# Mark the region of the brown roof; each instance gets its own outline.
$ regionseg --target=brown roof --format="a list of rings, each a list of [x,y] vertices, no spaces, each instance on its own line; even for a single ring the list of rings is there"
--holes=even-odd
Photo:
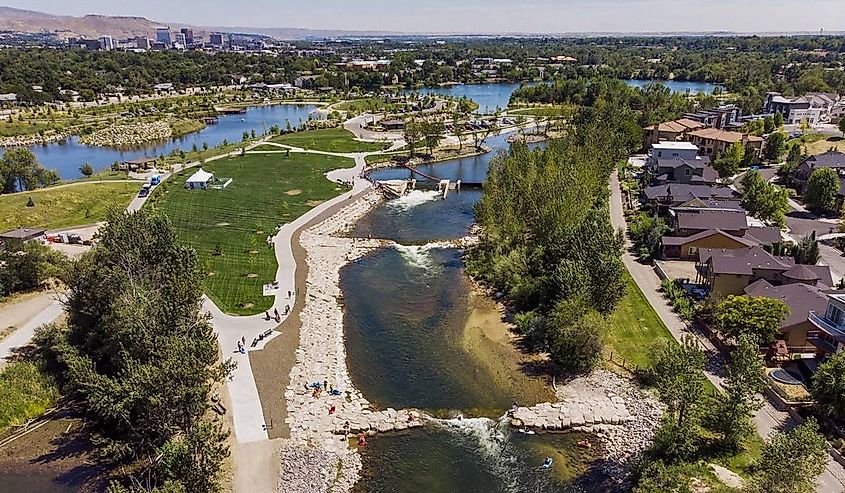
[[[662,244],[671,246],[682,245],[701,239],[716,235],[720,235],[733,240],[745,246],[753,246],[758,244],[755,242],[741,237],[735,236],[718,229],[704,231],[687,237],[680,237],[666,236],[662,237]]]
[[[724,274],[753,275],[755,269],[768,270],[787,271],[795,265],[793,258],[782,256],[775,256],[767,252],[757,245],[744,249],[699,249],[699,256],[700,262],[704,263],[709,261],[711,265],[710,269],[712,274]]]
[[[782,240],[780,230],[774,227],[763,227],[753,226],[748,228],[744,237],[752,239],[758,243],[763,244],[771,244],[780,243]]]
[[[690,229],[707,230],[711,229],[734,230],[744,230],[748,228],[747,217],[745,211],[728,210],[714,210],[703,209],[699,210],[693,210],[677,211],[676,215],[677,227],[683,229]]]
[[[661,123],[645,127],[645,130],[653,131],[655,128],[660,132],[682,133],[691,130],[703,128],[703,124],[694,120],[686,118],[682,118],[677,120]]]
[[[807,265],[798,264],[783,274],[784,277],[797,281],[804,282],[808,282],[817,281],[823,285],[830,286],[833,284],[831,272],[829,266]]]
[[[750,296],[761,296],[769,298],[782,300],[790,309],[789,313],[781,324],[782,329],[807,321],[809,312],[823,313],[827,309],[828,297],[825,291],[826,287],[821,287],[798,283],[779,286],[773,286],[764,279],[760,279],[745,288],[744,292]]]
[[[704,128],[689,133],[690,136],[695,136],[703,139],[714,140],[730,143],[741,142],[745,134],[749,142],[763,142],[763,138],[758,136],[750,135],[737,132],[726,131],[713,128]]]

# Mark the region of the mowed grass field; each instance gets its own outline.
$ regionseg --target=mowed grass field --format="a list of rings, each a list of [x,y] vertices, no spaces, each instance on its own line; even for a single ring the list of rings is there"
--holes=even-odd
[[[78,182],[70,185],[47,188],[12,194],[0,195],[0,230],[7,230],[22,227],[38,227],[53,229],[92,224],[103,220],[106,212],[112,206],[125,208],[138,192],[142,182],[132,183],[127,182],[93,183]],[[26,207],[30,197],[34,203],[34,207]]]
[[[626,271],[627,287],[626,295],[619,304],[616,310],[610,317],[610,333],[604,334],[608,356],[611,351],[615,361],[624,358],[628,367],[636,365],[642,368],[650,366],[650,351],[653,344],[660,339],[673,340],[672,336],[632,278]]]
[[[324,173],[330,170],[355,166],[351,159],[313,154],[292,153],[289,157],[284,154],[255,154],[218,160],[202,167],[221,179],[232,178],[233,182],[223,190],[189,190],[184,188],[184,182],[196,169],[188,169],[172,177],[156,190],[150,204],[168,216],[176,229],[180,238],[195,248],[205,273],[206,292],[224,312],[241,315],[261,313],[272,305],[272,297],[263,297],[262,284],[274,281],[277,267],[274,251],[266,243],[267,236],[274,234],[277,225],[292,221],[320,203],[346,191],[326,179]]]
[[[333,128],[305,131],[282,135],[272,138],[271,141],[278,143],[310,150],[315,150],[340,153],[361,152],[374,152],[383,150],[385,144],[381,143],[362,142],[354,140],[354,134],[342,128]]]

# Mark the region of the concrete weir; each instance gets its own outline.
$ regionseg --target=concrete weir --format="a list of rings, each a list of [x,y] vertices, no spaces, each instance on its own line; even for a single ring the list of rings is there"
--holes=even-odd
[[[578,399],[552,403],[543,403],[530,407],[519,407],[511,412],[511,425],[517,427],[524,427],[539,428],[549,430],[561,430],[601,424],[612,425],[626,424],[633,419],[626,406],[623,398],[617,396],[601,400],[591,399]]]

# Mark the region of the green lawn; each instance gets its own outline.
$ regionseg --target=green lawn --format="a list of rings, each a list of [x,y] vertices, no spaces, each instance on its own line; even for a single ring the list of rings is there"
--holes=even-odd
[[[184,180],[197,169],[184,170],[157,188],[150,203],[169,217],[181,239],[197,249],[202,267],[206,273],[206,292],[224,312],[243,315],[261,313],[272,305],[272,298],[262,296],[262,285],[274,280],[277,268],[274,252],[265,241],[278,224],[292,221],[323,201],[334,197],[344,191],[324,177],[326,171],[355,165],[351,159],[314,154],[292,153],[289,157],[282,154],[255,154],[218,160],[202,167],[220,178],[233,178],[233,182],[223,190],[188,190],[183,188]]]
[[[374,97],[372,98],[366,98],[341,102],[334,106],[334,109],[342,111],[353,111],[357,112],[370,111],[379,111],[391,106],[384,98],[378,97]]]
[[[306,149],[340,153],[361,152],[376,152],[384,149],[385,144],[381,143],[360,142],[355,140],[353,134],[342,128],[334,128],[330,129],[319,129],[282,135],[272,138],[273,142]]]
[[[625,359],[628,366],[636,365],[642,368],[650,365],[649,351],[655,341],[662,339],[673,340],[672,335],[660,319],[632,278],[626,273],[628,290],[610,319],[611,333],[605,334],[606,346],[606,352],[612,352],[615,360],[621,357]]]
[[[54,381],[43,374],[35,364],[28,362],[15,362],[7,365],[0,373],[0,431],[12,426],[21,425],[38,416],[54,405],[60,395]]]
[[[91,224],[102,221],[107,210],[110,206],[125,207],[137,193],[140,187],[140,183],[117,182],[113,183],[88,183],[80,182],[69,186],[48,188],[12,194],[0,195],[0,231],[22,227],[40,227],[52,229]],[[34,207],[27,207],[30,196],[34,202]]]

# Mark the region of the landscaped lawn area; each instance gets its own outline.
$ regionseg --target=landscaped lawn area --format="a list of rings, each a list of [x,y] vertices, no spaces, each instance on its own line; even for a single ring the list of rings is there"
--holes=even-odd
[[[59,393],[54,381],[39,370],[36,364],[30,362],[22,361],[8,364],[0,372],[0,432],[11,426],[21,425],[42,414],[56,403],[59,397]]]
[[[223,190],[188,190],[183,187],[185,181],[197,168],[182,171],[159,186],[150,203],[170,218],[180,238],[197,250],[202,267],[206,273],[206,292],[223,311],[240,315],[260,313],[272,306],[273,297],[263,297],[262,284],[274,281],[277,267],[274,251],[266,243],[267,236],[274,234],[277,225],[292,221],[320,203],[346,191],[326,179],[323,173],[335,169],[354,166],[352,159],[314,154],[292,153],[288,157],[283,154],[255,154],[218,160],[203,166],[205,170],[214,173],[217,178],[232,178],[233,182]]]
[[[610,318],[611,333],[605,334],[606,346],[606,352],[612,352],[615,361],[624,358],[628,367],[636,365],[641,368],[650,366],[650,350],[653,344],[660,339],[673,340],[672,335],[660,319],[630,275],[626,273],[627,283],[627,292]]]
[[[389,105],[385,99],[380,97],[372,97],[374,98],[369,98],[346,101],[337,104],[334,108],[341,111],[353,111],[357,112],[370,111],[379,111],[394,105]]]
[[[386,144],[380,143],[362,142],[354,140],[354,134],[342,128],[333,128],[331,129],[322,129],[299,132],[277,136],[270,140],[273,142],[306,149],[340,153],[361,152],[374,152],[383,150]]]
[[[806,152],[810,155],[817,155],[826,152],[832,148],[841,152],[845,152],[845,140],[840,136],[829,136],[822,138],[808,140],[805,144]]]
[[[91,224],[102,221],[108,208],[114,206],[124,208],[139,191],[141,182],[133,183],[120,182],[108,183],[88,183],[80,182],[69,186],[53,187],[12,194],[0,195],[0,230],[7,230],[22,227],[38,227],[53,229]],[[30,197],[33,201],[34,207],[26,207]]]

